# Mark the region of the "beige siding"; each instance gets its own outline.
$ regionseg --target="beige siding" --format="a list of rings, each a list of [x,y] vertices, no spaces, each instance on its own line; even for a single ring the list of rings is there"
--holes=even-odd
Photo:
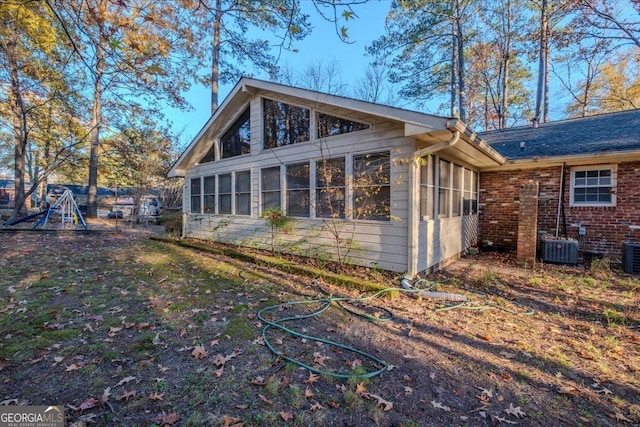
[[[208,239],[242,245],[266,248],[271,247],[271,233],[264,220],[260,218],[260,172],[261,168],[343,156],[350,160],[353,155],[387,151],[391,153],[391,209],[392,221],[349,221],[335,220],[341,227],[340,239],[353,239],[354,243],[348,255],[348,261],[355,264],[401,272],[407,269],[407,228],[408,160],[415,149],[413,138],[404,138],[402,124],[388,121],[377,121],[370,129],[292,145],[269,150],[262,150],[261,98],[255,98],[251,104],[252,121],[251,126],[251,154],[197,165],[188,171],[187,178],[219,174],[251,169],[252,175],[252,212],[251,216],[222,216],[202,214],[190,214],[186,215],[185,236],[190,237]],[[299,218],[295,222],[294,231],[281,236],[279,246],[286,251],[314,257],[336,258],[335,238],[329,231],[332,220]],[[343,111],[336,111],[335,114],[366,122],[366,117],[351,117]]]

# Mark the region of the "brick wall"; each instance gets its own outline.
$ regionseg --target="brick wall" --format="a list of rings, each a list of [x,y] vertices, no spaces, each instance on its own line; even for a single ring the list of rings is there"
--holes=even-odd
[[[527,181],[532,180],[539,182],[538,221],[538,233],[555,236],[560,184],[561,167],[542,168],[510,171],[481,172],[480,183],[480,243],[482,247],[513,251],[517,249],[518,219],[520,208],[519,195],[520,189]],[[594,251],[612,257],[620,257],[623,241],[640,242],[640,162],[618,163],[617,174],[617,202],[615,207],[570,207],[570,167],[566,168],[564,201],[567,235],[577,239],[579,226],[586,227],[586,234],[581,240],[581,250]],[[563,218],[561,214],[559,235],[564,236]]]

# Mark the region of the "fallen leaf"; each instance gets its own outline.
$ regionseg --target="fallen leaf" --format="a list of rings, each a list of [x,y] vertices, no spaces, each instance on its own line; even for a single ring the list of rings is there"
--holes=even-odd
[[[85,410],[90,409],[94,407],[100,403],[101,402],[97,399],[93,398],[88,398],[79,405],[78,409],[81,412]]]
[[[314,396],[314,394],[309,387],[306,387],[304,395],[305,399],[308,399]]]
[[[215,370],[214,371],[214,375],[215,373],[216,377],[221,377],[224,371],[224,365],[219,368]]]
[[[162,401],[163,399],[164,393],[153,392],[149,397],[150,400],[157,401]]]
[[[119,401],[123,400],[127,401],[130,399],[128,398],[134,397],[137,393],[137,391],[133,390],[129,391],[126,391],[121,395],[115,398]]]
[[[497,416],[493,416],[492,414],[492,418],[496,418],[494,419],[501,423],[512,424],[517,424],[517,422],[508,420],[505,418],[504,418]]]
[[[521,410],[520,406],[516,407],[515,408],[511,402],[509,408],[505,409],[504,412],[517,418],[522,418],[526,416],[526,414]]]
[[[208,352],[206,351],[205,347],[201,345],[196,345],[198,346],[195,346],[191,353],[191,355],[197,359],[202,359],[208,356]]]
[[[245,424],[243,424],[241,419],[227,416],[226,415],[223,419],[223,427],[241,427]]]
[[[562,385],[561,387],[560,385],[558,392],[561,394],[567,394],[573,396],[577,396],[580,394],[578,390],[574,386],[570,385]]]
[[[66,367],[65,372],[68,372],[78,370],[82,368],[80,367],[74,363],[74,364],[71,365]]]
[[[441,403],[434,400],[432,400],[431,403],[433,407],[437,409],[441,409],[445,411],[446,412],[450,412],[451,410],[451,408],[447,406],[441,404]]]
[[[0,406],[4,406],[17,405],[18,403],[18,399],[5,399],[7,400],[0,401]]]
[[[267,397],[262,394],[258,394],[259,397],[261,401],[269,405],[272,405],[273,403],[273,401],[269,400]]]
[[[247,404],[239,404],[235,406],[237,407],[235,408],[242,409],[246,409],[250,406]]]
[[[123,327],[110,327],[109,333],[107,334],[111,337],[114,337],[117,333],[123,330]]]
[[[251,380],[251,384],[258,385],[265,385],[265,378],[261,376],[258,376]]]
[[[56,366],[64,360],[64,357],[58,356],[56,356],[53,358],[54,362],[52,365],[54,367]]]
[[[111,388],[109,387],[107,387],[103,392],[102,397],[101,395],[100,402],[102,403],[106,403],[111,395],[111,391],[110,393]]]
[[[383,410],[384,411],[388,411],[392,409],[393,407],[393,403],[384,399],[381,397],[377,395],[373,394],[368,394],[369,397],[376,399],[378,404]]]
[[[336,387],[337,390],[343,392],[345,392],[347,388],[346,385],[342,384],[337,384]]]
[[[311,406],[309,410],[309,411],[313,413],[319,410],[322,410],[327,409],[321,405],[321,404],[317,402]]]
[[[413,392],[413,388],[408,386],[404,386],[405,395],[411,395]]]
[[[325,360],[329,358],[329,357],[323,355],[317,352],[313,354],[314,358],[313,364],[314,363],[323,367],[326,367]]]
[[[362,396],[368,392],[363,382],[357,384],[355,393],[360,396]]]
[[[310,373],[309,377],[308,379],[303,381],[306,384],[312,384],[318,381],[319,377],[320,376],[314,373]]]
[[[175,424],[178,420],[179,418],[176,412],[171,413],[167,414],[163,412],[163,413],[155,418],[155,422],[160,425],[164,426],[167,425],[171,425]]]
[[[624,415],[621,413],[617,412],[614,414],[609,415],[613,418],[618,421],[629,422],[629,423],[633,422],[633,421],[629,419]]]
[[[279,414],[281,418],[285,421],[289,421],[289,420],[293,419],[293,414],[286,412],[280,412]]]
[[[134,380],[136,380],[136,377],[132,376],[128,376],[119,381],[116,385],[116,387],[126,384]]]

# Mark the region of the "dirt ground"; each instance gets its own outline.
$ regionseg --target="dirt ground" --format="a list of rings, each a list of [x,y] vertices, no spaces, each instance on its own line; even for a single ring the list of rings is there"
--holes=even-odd
[[[539,265],[533,269],[519,269],[509,254],[488,253],[461,259],[417,286],[424,290],[465,296],[467,303],[438,300],[415,289],[401,292],[397,298],[378,297],[227,258],[148,239],[159,228],[145,227],[87,234],[80,232],[0,232],[0,404],[64,405],[69,426],[257,426],[261,425],[394,426],[489,426],[500,425],[553,426],[640,426],[640,280],[601,261],[586,269],[580,266]],[[400,278],[372,271],[369,278],[397,288]]]

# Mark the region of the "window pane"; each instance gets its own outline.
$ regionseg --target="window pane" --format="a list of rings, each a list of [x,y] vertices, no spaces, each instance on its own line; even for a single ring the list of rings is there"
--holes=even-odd
[[[215,146],[213,143],[212,145],[207,152],[200,161],[199,163],[204,163],[211,162],[215,160]]]
[[[230,193],[231,191],[231,174],[222,174],[224,175],[219,175],[219,193],[223,194],[224,193]]]
[[[426,219],[434,219],[434,210],[435,206],[434,201],[435,188],[434,184],[435,180],[434,167],[435,161],[433,156],[427,156],[422,159],[422,164],[420,170],[421,178],[420,201],[420,213],[421,217],[426,217]]]
[[[270,208],[281,208],[280,187],[280,166],[275,167],[262,169],[261,185],[262,187],[262,209],[264,210]]]
[[[233,125],[223,136],[221,139],[222,153],[222,158],[227,158],[250,153],[250,110],[247,108],[237,121]]]
[[[267,99],[265,99],[263,104],[264,112],[264,148],[266,149],[284,146],[306,141],[310,140],[310,110]]]
[[[191,213],[201,213],[201,180],[198,176],[198,178],[192,178],[190,181],[191,206]]]
[[[302,164],[287,165],[287,214],[293,216],[301,216],[308,217],[310,212],[309,203],[309,163],[300,163]]]
[[[345,218],[345,158],[336,159],[320,160],[316,162],[316,217],[321,218]]]
[[[237,172],[236,175],[236,191],[239,192],[250,192],[250,183],[251,185],[250,176],[250,171],[245,171],[241,172]]]
[[[208,176],[203,179],[204,183],[203,187],[204,203],[203,209],[204,213],[215,214],[215,176]]]
[[[218,183],[219,201],[218,214],[231,214],[231,174],[223,174],[218,176]]]
[[[441,187],[440,189],[439,187],[439,212],[438,212],[440,216],[449,216],[449,198],[450,190]]]
[[[219,206],[219,213],[222,214],[231,214],[231,194],[226,194],[222,195],[221,193],[219,200],[220,205]]]
[[[451,183],[450,180],[450,162],[444,160],[440,160],[439,165],[439,171],[440,175],[439,180],[439,186],[442,188],[450,188]]]
[[[251,207],[251,176],[250,171],[243,171],[241,172],[236,172],[235,178],[236,194],[236,202],[235,211],[236,215],[250,215]]]
[[[352,132],[369,128],[369,125],[325,114],[319,113],[318,116],[318,137],[320,138]]]
[[[613,203],[612,186],[614,185],[612,169],[600,169],[598,170],[574,171],[573,194],[573,203],[580,204],[596,204],[609,205]]]
[[[353,203],[354,210],[353,215],[353,219],[365,219],[390,220],[390,157],[389,153],[378,153],[359,156],[354,156],[353,163],[354,190]]]

